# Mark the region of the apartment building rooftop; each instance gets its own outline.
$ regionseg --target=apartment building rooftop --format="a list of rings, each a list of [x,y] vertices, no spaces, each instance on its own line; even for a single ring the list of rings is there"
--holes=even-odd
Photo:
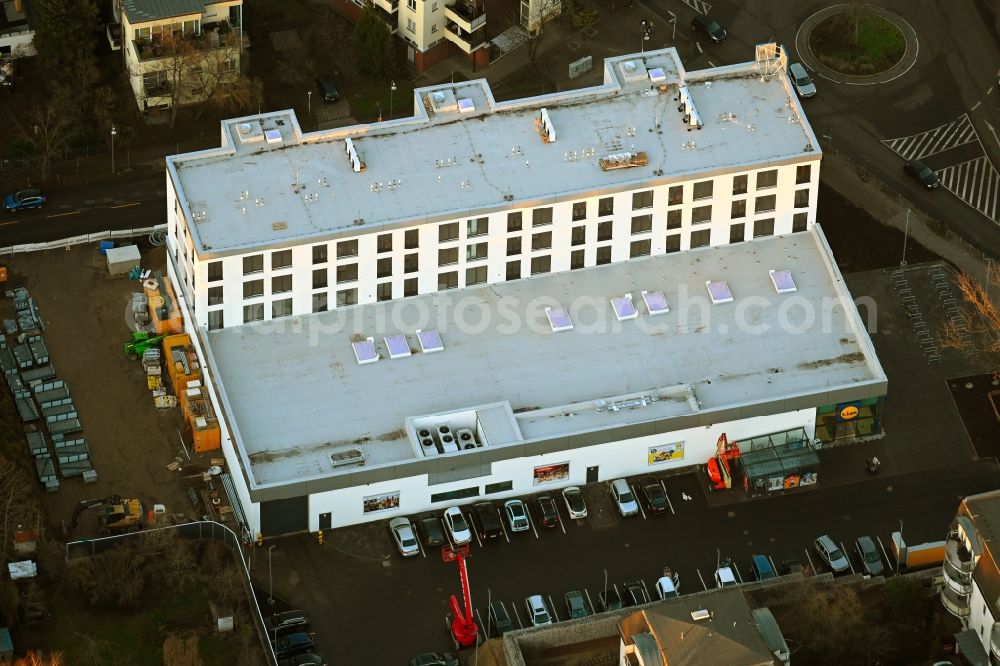
[[[203,12],[207,0],[122,0],[122,7],[131,24],[138,23]],[[206,4],[211,4],[211,0]]]
[[[260,487],[340,474],[344,459],[357,467],[387,466],[438,454],[422,448],[419,431],[444,419],[478,428],[484,454],[507,458],[499,450],[538,442],[601,433],[642,424],[650,434],[884,394],[887,381],[820,229],[805,232],[529,278],[209,331],[206,352],[248,471]]]
[[[606,59],[603,85],[499,103],[484,79],[415,90],[413,117],[303,134],[292,110],[223,121],[221,147],[167,158],[167,170],[194,231],[193,239],[202,257],[344,237],[374,230],[485,214],[514,207],[546,206],[560,199],[600,195],[731,172],[820,158],[820,147],[785,76],[770,60],[686,73],[674,48]]]

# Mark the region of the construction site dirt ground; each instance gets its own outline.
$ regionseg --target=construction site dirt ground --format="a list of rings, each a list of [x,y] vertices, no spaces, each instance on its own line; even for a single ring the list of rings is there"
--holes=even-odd
[[[183,456],[179,440],[184,424],[177,408],[160,411],[154,405],[140,362],[126,357],[122,349],[130,334],[128,317],[130,293],[141,290],[139,282],[109,276],[105,259],[94,244],[59,250],[18,254],[3,258],[9,274],[7,288],[24,285],[36,301],[45,329],[43,334],[57,378],[66,381],[81,422],[98,482],[85,485],[80,477],[61,480],[58,492],[44,494],[43,503],[50,527],[59,532],[64,521],[68,524],[78,501],[116,495],[141,498],[148,511],[156,502],[165,506],[167,514],[195,515],[183,477],[192,471],[171,472],[166,467],[177,456]],[[165,249],[149,247],[142,238],[142,267],[165,270]],[[71,537],[92,537],[97,518],[85,515]],[[0,299],[0,314],[5,319],[14,315],[11,298]],[[18,441],[16,433],[3,439]]]

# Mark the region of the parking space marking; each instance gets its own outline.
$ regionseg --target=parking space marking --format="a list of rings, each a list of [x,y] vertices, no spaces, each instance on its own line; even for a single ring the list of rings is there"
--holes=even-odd
[[[701,574],[700,569],[696,569],[697,573],[702,585],[704,590],[707,591],[708,589],[707,585],[705,583],[704,579]]]
[[[886,564],[889,564],[891,561],[889,557],[888,553],[880,537],[876,535],[876,539],[879,545],[883,555],[885,559]]]
[[[815,576],[819,573],[814,564],[811,558],[808,548],[805,548],[804,551],[806,555],[810,568]]]
[[[560,622],[561,621],[558,616],[557,610],[554,604],[550,595],[546,595],[545,597],[549,604],[550,610],[556,622]]]
[[[489,627],[483,621],[480,613],[477,607],[474,611],[475,616],[478,618],[478,623],[479,627],[486,627],[486,637],[489,638]]]
[[[525,627],[524,623],[521,621],[518,610],[517,608],[518,604],[512,602],[512,607],[515,613],[515,617],[517,620],[518,624],[521,629],[524,629]]]
[[[533,518],[531,517],[531,513],[526,506],[526,511],[531,529],[536,539],[539,539],[539,534],[535,526]]]
[[[629,485],[632,490],[635,500],[643,519],[646,519],[647,517],[642,506],[642,504],[639,499],[639,495],[638,488],[633,485]]]
[[[592,600],[589,594],[589,590],[586,588],[584,588],[584,593],[587,599],[588,605],[590,609],[591,614],[596,614],[596,610],[592,602]]]
[[[666,498],[668,503],[668,505],[671,511],[672,515],[676,515],[673,505],[669,498],[669,494],[667,492],[665,482],[661,479],[659,482]]]
[[[415,523],[410,522],[410,526],[413,531],[418,547],[418,549],[423,557],[425,558],[427,557],[425,549],[417,531],[417,527]]]
[[[995,222],[1000,224],[1000,175],[987,156],[983,156],[957,165],[946,167],[936,172],[943,186],[967,204]]]
[[[838,542],[844,555],[847,560],[852,573],[855,574],[856,572],[851,561],[849,553],[844,546],[842,542]]]
[[[781,575],[778,571],[778,569],[775,565],[773,558],[769,555],[768,554],[767,558],[770,564],[771,564],[772,570],[775,574],[780,576]]]
[[[732,567],[736,574],[737,579],[741,585],[744,581],[740,572],[738,566],[735,561],[731,561]]]
[[[498,508],[497,513],[504,536],[508,543],[512,542],[511,541],[507,531],[507,527],[503,515]]]
[[[932,155],[975,141],[980,141],[967,112],[957,119],[945,124],[917,134],[898,138],[883,140],[884,144],[906,160],[919,159]]]
[[[472,513],[468,513],[464,515],[470,527],[470,530],[473,534],[479,547],[482,548],[483,544],[479,536],[479,532],[476,528],[476,525],[473,519]]]
[[[698,12],[707,15],[712,7],[713,6],[704,0],[682,0],[686,5]]]

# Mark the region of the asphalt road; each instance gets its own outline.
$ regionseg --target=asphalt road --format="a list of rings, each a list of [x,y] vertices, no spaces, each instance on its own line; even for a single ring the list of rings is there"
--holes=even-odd
[[[675,514],[621,518],[614,512],[603,484],[584,488],[590,514],[587,519],[569,522],[564,506],[560,507],[563,528],[537,528],[537,512],[532,508],[535,529],[480,546],[474,542],[468,563],[474,607],[484,620],[488,598],[505,601],[516,622],[525,623],[524,598],[532,593],[550,597],[559,619],[566,619],[563,595],[571,589],[584,590],[597,605],[606,570],[609,585],[642,579],[651,592],[665,564],[680,572],[681,594],[702,590],[701,577],[710,586],[718,554],[733,557],[742,576],[748,576],[750,554],[765,553],[777,562],[792,557],[806,562],[813,539],[825,532],[852,550],[851,542],[861,534],[879,538],[889,549],[889,535],[903,523],[903,535],[910,545],[943,538],[961,497],[1000,487],[1000,472],[993,463],[966,463],[896,476],[870,477],[851,483],[786,496],[709,508],[693,474],[665,479]],[[274,552],[274,592],[310,613],[320,650],[345,662],[401,664],[420,651],[451,649],[444,622],[449,594],[460,594],[456,564],[442,562],[438,551],[405,560],[393,551],[384,522],[328,532],[323,547],[308,537],[281,540]],[[264,559],[257,563],[257,580],[268,575]],[[685,502],[682,492],[694,498]]]

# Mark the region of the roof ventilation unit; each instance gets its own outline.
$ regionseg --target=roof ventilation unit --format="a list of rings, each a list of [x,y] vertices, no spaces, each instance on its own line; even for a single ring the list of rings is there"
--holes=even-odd
[[[438,454],[438,451],[431,430],[426,428],[422,428],[417,431],[417,435],[420,445],[422,454],[426,457]]]
[[[691,617],[693,621],[697,622],[711,619],[712,615],[711,612],[705,609],[701,609],[691,612]]]
[[[467,428],[465,429],[460,429],[456,432],[456,436],[459,447],[463,450],[468,450],[476,448],[479,445],[472,430]]]
[[[437,433],[440,444],[439,450],[443,453],[450,453],[457,452],[460,450],[450,426],[444,424],[437,427]]]
[[[546,108],[542,108],[536,121],[536,125],[544,143],[551,143],[556,141],[556,133],[549,114]]]
[[[360,159],[353,143],[352,139],[349,137],[345,139],[345,149],[354,172],[362,172],[366,170],[366,164],[362,161]]]
[[[332,466],[335,468],[355,466],[365,466],[365,455],[362,449],[358,448],[348,448],[330,453],[329,455]]]

